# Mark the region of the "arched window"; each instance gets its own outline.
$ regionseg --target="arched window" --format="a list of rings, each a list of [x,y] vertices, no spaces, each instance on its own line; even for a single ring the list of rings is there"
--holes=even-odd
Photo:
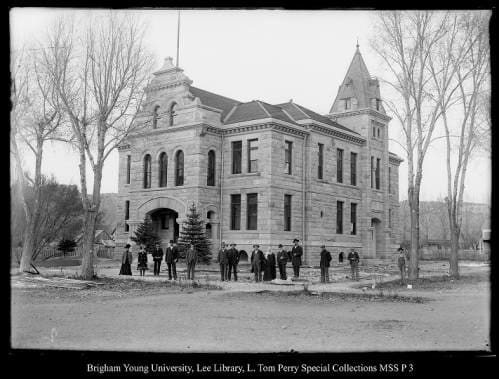
[[[152,126],[154,130],[155,129],[157,128],[157,124],[159,111],[159,105],[158,105],[154,107],[153,112],[153,122]]]
[[[165,152],[162,152],[159,157],[159,187],[166,187],[167,185],[167,156]]]
[[[210,150],[208,154],[208,162],[207,181],[207,185],[210,186],[215,186],[215,161],[216,163],[215,155],[215,151],[211,150]]]
[[[179,150],[176,154],[175,165],[175,185],[178,186],[182,186],[184,183],[184,156],[183,151]]]
[[[169,126],[175,125],[174,124],[174,118],[176,115],[176,111],[177,105],[176,103],[172,103],[171,107],[170,105],[169,116]]]
[[[151,157],[148,153],[144,158],[143,177],[143,187],[146,188],[151,188]]]

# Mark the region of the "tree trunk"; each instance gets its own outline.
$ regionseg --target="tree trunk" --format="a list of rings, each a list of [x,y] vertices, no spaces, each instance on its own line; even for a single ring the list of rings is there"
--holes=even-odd
[[[34,238],[35,230],[34,223],[30,219],[26,234],[25,232],[25,237],[23,243],[19,272],[31,272],[31,268],[32,258],[34,250],[34,245],[35,243]]]
[[[84,227],[83,244],[81,277],[85,280],[91,280],[95,276],[94,267],[94,241],[97,213],[94,209],[90,209],[86,211]]]
[[[457,229],[456,225],[451,225],[451,247],[450,251],[449,262],[450,266],[449,273],[452,278],[459,279],[458,255],[459,245],[459,232]]]
[[[415,188],[409,189],[409,194],[410,220],[411,228],[410,232],[411,236],[411,246],[410,253],[409,266],[408,279],[412,281],[417,279],[419,275],[418,265],[419,265],[419,199],[419,195]]]

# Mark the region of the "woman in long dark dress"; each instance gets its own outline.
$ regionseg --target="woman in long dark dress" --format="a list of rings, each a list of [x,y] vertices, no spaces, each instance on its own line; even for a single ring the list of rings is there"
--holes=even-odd
[[[138,258],[138,262],[137,271],[138,269],[140,273],[140,277],[145,275],[145,270],[149,269],[148,268],[147,259],[147,253],[144,249],[144,245],[140,245],[140,246],[137,258]]]
[[[125,250],[122,256],[122,263],[119,275],[132,275],[131,269],[132,257],[133,259],[132,254],[130,251],[131,244],[127,244],[125,247]]]
[[[275,279],[276,271],[275,265],[276,263],[275,256],[270,250],[266,253],[265,260],[264,275],[263,280],[266,281],[270,281],[274,279]]]

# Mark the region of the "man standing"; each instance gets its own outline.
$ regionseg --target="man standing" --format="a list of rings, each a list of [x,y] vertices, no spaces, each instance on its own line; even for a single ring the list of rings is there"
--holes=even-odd
[[[228,261],[228,251],[227,251],[225,242],[222,242],[221,248],[219,249],[218,256],[217,260],[220,266],[221,280],[224,281],[227,279]]]
[[[196,249],[194,247],[193,243],[190,243],[189,247],[186,252],[187,275],[187,279],[191,279],[194,280],[195,266],[197,262],[198,258],[198,254]]]
[[[283,250],[283,246],[284,245],[280,244],[278,245],[277,262],[279,267],[280,277],[281,280],[287,280],[286,270],[286,266],[288,259],[289,253]]]
[[[178,248],[174,245],[174,241],[172,240],[171,239],[165,253],[165,262],[167,263],[169,280],[171,280],[172,278],[172,270],[173,272],[173,278],[175,281],[177,278],[176,267],[176,263],[178,260]]]
[[[300,265],[301,266],[302,265],[302,261],[301,256],[303,255],[303,251],[301,246],[299,246],[299,239],[294,238],[296,239],[293,240],[294,245],[291,251],[292,262],[294,273],[294,278],[299,278]]]
[[[401,284],[404,284],[405,280],[406,262],[406,260],[404,252],[402,247],[399,247],[398,250],[399,254],[398,259],[398,266],[400,271],[401,277]]]
[[[350,252],[347,257],[350,263],[352,280],[359,280],[359,269],[358,267],[360,258],[359,257],[358,253],[352,248]]]
[[[237,249],[236,248],[236,244],[232,242],[230,245],[231,248],[229,249],[228,256],[229,263],[228,272],[228,276],[227,278],[230,282],[231,278],[231,271],[233,271],[234,277],[234,281],[237,281],[237,266],[239,262],[239,253]]]
[[[321,247],[320,259],[321,279],[320,278],[321,283],[329,283],[329,272],[330,262],[332,259],[332,257],[329,251],[328,252],[323,244]]]
[[[265,259],[263,252],[259,249],[259,245],[254,243],[253,247],[253,251],[251,255],[251,263],[252,267],[251,272],[255,273],[254,274],[255,282],[261,282],[262,280],[262,266]]]
[[[161,262],[164,254],[162,249],[160,247],[159,243],[155,243],[155,249],[153,250],[152,255],[154,263],[154,275],[157,276],[159,275],[160,271]]]

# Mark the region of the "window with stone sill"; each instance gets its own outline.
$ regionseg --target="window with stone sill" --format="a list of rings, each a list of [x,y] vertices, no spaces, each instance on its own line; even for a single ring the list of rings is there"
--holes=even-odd
[[[249,173],[253,173],[258,171],[258,159],[257,155],[258,151],[258,139],[251,139],[253,140],[248,140],[248,171]]]

